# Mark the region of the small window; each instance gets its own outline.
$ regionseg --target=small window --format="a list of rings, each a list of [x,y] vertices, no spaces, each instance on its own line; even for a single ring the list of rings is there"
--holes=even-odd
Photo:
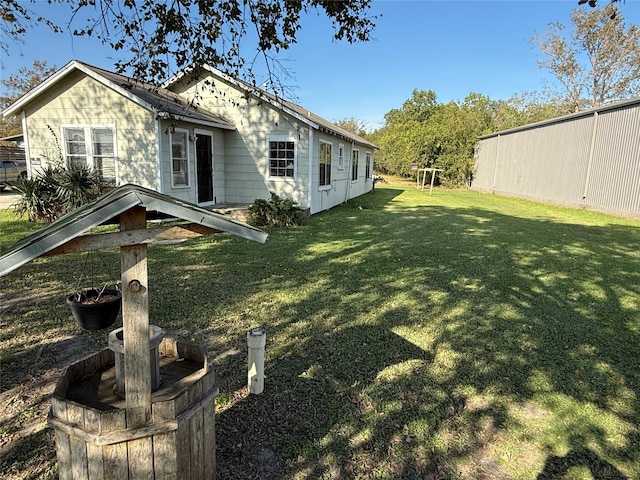
[[[338,151],[338,169],[343,171],[344,167],[344,146],[343,144],[339,144]]]
[[[188,158],[188,136],[186,131],[181,131],[177,130],[171,134],[171,151],[172,173],[173,186],[189,186]]]
[[[269,173],[270,177],[277,177],[294,178],[295,174],[296,154],[296,146],[294,141],[270,140],[268,144],[269,146]]]
[[[85,140],[85,128],[66,128],[64,131],[67,156],[67,164],[71,167],[88,167],[89,165],[87,151],[87,146]]]
[[[115,180],[116,175],[115,156],[115,128],[112,126],[63,126],[63,132],[65,153],[65,159],[68,166],[85,167],[100,170],[105,180]]]
[[[115,178],[115,168],[114,147],[112,131],[108,128],[94,128],[92,132],[93,160],[95,168],[101,170],[104,178]]]
[[[358,169],[359,155],[359,151],[357,150],[353,150],[352,157],[352,169],[351,180],[353,181],[357,180],[358,176]]]
[[[332,148],[332,144],[320,141],[319,146],[319,171],[320,175],[319,184],[321,186],[326,186],[331,185],[331,166]]]

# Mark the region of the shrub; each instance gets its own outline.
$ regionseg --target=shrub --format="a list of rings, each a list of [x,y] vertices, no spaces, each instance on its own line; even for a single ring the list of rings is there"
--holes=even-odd
[[[83,166],[68,168],[50,165],[31,178],[24,178],[17,181],[13,187],[20,193],[20,198],[13,206],[15,213],[20,216],[26,214],[31,222],[50,222],[79,207],[94,200],[102,194],[107,187],[99,170],[93,170]]]
[[[304,216],[302,209],[298,207],[296,202],[289,198],[283,198],[272,192],[270,200],[262,199],[256,199],[253,204],[249,207],[249,223],[258,226],[294,226],[299,225],[303,222]]]

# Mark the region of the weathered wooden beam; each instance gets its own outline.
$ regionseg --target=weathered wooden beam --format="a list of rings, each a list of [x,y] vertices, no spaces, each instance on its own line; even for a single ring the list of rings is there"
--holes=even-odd
[[[211,234],[224,233],[223,231],[196,224],[189,224],[169,226],[119,232],[89,234],[78,237],[42,255],[48,256],[89,251],[105,248],[144,244],[173,244],[182,242],[189,239]]]
[[[143,426],[151,420],[151,394],[150,351],[148,297],[147,244],[121,246],[121,274],[123,298],[122,306],[124,354],[125,390],[127,415],[126,428],[135,428]],[[120,215],[120,228],[122,232],[146,228],[146,210],[142,207],[135,207]]]

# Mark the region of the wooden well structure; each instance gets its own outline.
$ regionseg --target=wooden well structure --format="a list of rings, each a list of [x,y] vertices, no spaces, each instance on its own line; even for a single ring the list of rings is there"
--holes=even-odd
[[[267,237],[264,232],[230,218],[135,185],[125,185],[64,217],[20,241],[0,257],[0,277],[40,256],[87,251],[110,247],[120,247],[122,292],[122,346],[104,349],[69,366],[57,384],[52,400],[49,423],[55,430],[59,475],[61,479],[210,479],[215,479],[215,397],[218,391],[214,371],[210,368],[204,348],[167,338],[157,339],[158,328],[149,324],[147,278],[147,244],[152,243],[172,243],[207,234],[227,232],[247,239],[264,243]],[[148,219],[156,217],[173,218],[184,222],[147,229]],[[98,234],[85,233],[103,223],[119,223],[119,232]]]

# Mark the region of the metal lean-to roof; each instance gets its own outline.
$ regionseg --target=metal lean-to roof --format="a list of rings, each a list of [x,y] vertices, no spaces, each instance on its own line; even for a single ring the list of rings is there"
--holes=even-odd
[[[508,129],[487,134],[477,137],[481,140],[536,128],[572,120],[579,118],[591,116],[608,111],[630,107],[640,106],[640,97],[633,97],[635,98],[608,103],[599,107],[593,108],[540,121],[529,124],[519,126]]]
[[[260,243],[266,243],[267,234],[263,231],[225,216],[137,185],[129,184],[117,188],[93,202],[73,211],[34,233],[25,237],[0,256],[0,276],[3,276],[25,264],[78,237],[96,226],[106,223],[130,209],[139,206],[145,208],[148,216],[152,212],[187,221]]]

